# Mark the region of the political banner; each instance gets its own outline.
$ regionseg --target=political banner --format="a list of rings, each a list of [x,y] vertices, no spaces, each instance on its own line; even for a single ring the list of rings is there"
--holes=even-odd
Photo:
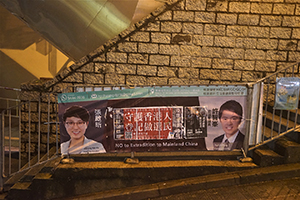
[[[178,87],[173,86],[171,87],[148,87],[131,89],[66,93],[59,94],[58,99],[60,127],[60,132],[61,152],[63,155],[70,154],[87,154],[92,153],[146,151],[187,151],[218,150],[232,150],[240,147],[240,142],[235,142],[243,140],[243,124],[246,104],[247,88],[243,86],[200,86]],[[229,139],[229,145],[224,145],[225,139]]]

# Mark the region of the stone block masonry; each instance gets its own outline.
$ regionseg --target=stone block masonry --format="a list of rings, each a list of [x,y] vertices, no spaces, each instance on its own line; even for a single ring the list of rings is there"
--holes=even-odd
[[[273,73],[282,65],[291,63],[298,60],[295,55],[299,55],[300,6],[298,1],[290,1],[286,2],[275,0],[265,1],[251,1],[247,2],[235,1],[185,0],[169,1],[164,7],[159,9],[134,26],[129,28],[111,41],[109,41],[102,47],[83,58],[84,62],[78,62],[70,73],[65,73],[61,78],[45,84],[49,89],[54,85],[64,83],[68,84],[111,85],[154,85],[163,84],[172,85],[175,79],[180,79],[182,83],[195,84],[200,82],[211,83],[216,81],[233,83],[253,81],[253,77],[259,78],[266,73]]]
[[[117,86],[124,85],[134,86],[139,85],[185,85],[204,84],[241,83],[255,81],[285,66],[300,60],[300,0],[270,0],[266,1],[256,0],[246,1],[228,0],[224,1],[206,0],[174,0],[166,1],[165,5],[152,13],[143,20],[133,25],[99,48],[60,73],[52,80],[42,84],[39,88],[26,84],[22,85],[23,91],[63,92],[69,85],[94,86],[113,85]],[[295,73],[299,72],[297,68]]]
[[[21,153],[22,159],[28,159],[29,155],[37,155],[38,151],[42,154],[48,153],[48,150],[56,145],[56,141],[59,141],[59,135],[57,139],[56,132],[57,130],[59,134],[58,124],[56,123],[57,119],[57,111],[58,109],[56,101],[56,94],[27,91],[22,91],[20,98],[22,99],[22,103],[20,107],[21,113]],[[33,89],[37,90],[38,85],[34,85],[37,87],[30,87]],[[46,144],[49,140],[49,146]]]

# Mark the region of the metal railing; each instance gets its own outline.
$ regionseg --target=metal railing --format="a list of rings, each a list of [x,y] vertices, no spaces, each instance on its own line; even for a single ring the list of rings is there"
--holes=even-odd
[[[248,151],[254,150],[254,149],[266,144],[285,135],[290,133],[299,131],[300,129],[298,114],[298,109],[292,110],[288,110],[276,109],[274,106],[275,102],[276,88],[276,83],[279,78],[286,77],[295,77],[299,72],[299,68],[300,62],[297,62],[281,69],[276,72],[265,77],[249,85],[253,92],[252,99],[252,113],[250,125],[249,137],[249,147]]]
[[[1,111],[4,110],[8,110],[13,106],[15,106],[19,104],[20,102],[19,96],[19,92],[21,92],[21,89],[16,88],[12,88],[8,87],[0,86],[0,90],[2,90],[6,93],[5,97],[0,97],[0,107]],[[14,113],[16,115],[18,114],[18,110],[16,109]]]
[[[59,147],[58,142],[57,103],[56,99],[56,95],[51,94],[47,94],[31,100],[25,101],[16,105],[3,110],[0,115],[1,121],[1,128],[0,141],[1,145],[0,152],[1,157],[0,162],[0,170],[2,175],[0,178],[0,185],[2,189],[5,182],[13,175],[27,170],[35,166],[54,158],[58,155]],[[56,134],[55,139],[51,138],[54,131]],[[54,149],[55,150],[50,151],[51,143]],[[14,115],[13,112],[17,112]]]

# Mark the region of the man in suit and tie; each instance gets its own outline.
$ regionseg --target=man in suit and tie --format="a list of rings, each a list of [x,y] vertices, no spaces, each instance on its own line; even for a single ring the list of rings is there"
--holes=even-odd
[[[221,135],[215,138],[213,141],[214,150],[228,150],[241,149],[243,146],[244,136],[245,135],[240,132],[239,127],[241,123],[243,114],[243,110],[241,104],[234,100],[230,100],[221,105],[219,112],[219,118],[224,134]]]

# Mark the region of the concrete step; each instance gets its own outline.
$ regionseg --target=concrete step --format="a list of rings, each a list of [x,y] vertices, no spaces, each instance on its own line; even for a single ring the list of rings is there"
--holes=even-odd
[[[151,184],[163,181],[168,181],[191,177],[238,171],[246,169],[251,169],[259,167],[251,162],[247,162],[243,163],[237,160],[206,160],[187,160],[182,157],[182,160],[178,159],[162,160],[150,160],[146,161],[140,160],[138,163],[134,164],[125,163],[123,157],[122,161],[113,161],[109,160],[103,161],[83,161],[71,163],[65,163],[61,162],[52,169],[51,173],[44,172],[37,174],[28,188],[31,190],[13,191],[9,197],[15,200],[22,199],[40,199],[63,198],[70,196],[109,190],[116,190],[123,188]],[[60,162],[58,157],[57,160],[52,162]]]
[[[274,151],[284,157],[284,162],[287,163],[293,163],[300,162],[300,144],[290,140],[286,137],[281,137],[283,138],[278,139],[275,144],[275,148]]]
[[[293,132],[286,134],[286,138],[287,137],[291,140],[295,142],[300,144],[300,132],[296,131],[293,131]]]
[[[263,167],[275,165],[279,165],[284,163],[284,158],[283,156],[278,154],[272,150],[267,148],[263,149],[255,149],[253,155],[253,162],[261,167]]]
[[[56,148],[54,147],[50,149],[49,154],[45,154],[39,161],[39,164],[37,161],[37,157],[34,157],[31,161],[32,165],[30,167],[28,164],[23,167],[23,170],[18,173],[17,173],[4,183],[4,191],[7,192],[7,198],[13,199],[15,198],[11,198],[11,194],[17,194],[22,197],[22,194],[26,194],[30,192],[30,187],[32,182],[35,177],[41,170],[47,166],[47,163],[48,157],[52,157],[57,155],[55,155],[56,151]],[[36,161],[35,163],[32,161]]]
[[[195,191],[211,189],[212,188],[216,188],[255,183],[268,181],[275,180],[280,180],[288,178],[300,177],[300,163],[293,164],[288,164],[276,166],[263,167],[251,169],[247,169],[235,172],[230,172],[219,174],[214,174],[208,175],[175,180],[166,181],[153,184],[135,186],[133,187],[127,187],[116,190],[109,190],[98,192],[82,195],[76,195],[69,197],[64,198],[64,200],[72,200],[76,199],[85,200],[120,200],[118,199],[127,200],[141,200],[166,196]],[[54,200],[62,199],[58,198]]]
[[[285,163],[293,163],[300,162],[300,144],[294,141],[289,137],[285,136],[281,136],[281,137],[277,139],[270,144],[271,143],[264,145],[263,146],[259,148],[254,150],[252,154],[253,160],[253,162],[262,167],[267,166],[275,165],[279,165]],[[293,132],[293,134],[297,134],[299,133]]]
[[[37,174],[42,167],[44,165],[39,165],[38,162],[42,163],[43,162],[48,159],[46,158],[49,156],[51,156],[50,157],[54,155],[56,151],[56,148],[54,147],[49,150],[49,155],[48,155],[46,154],[41,157],[39,161],[37,156],[35,156],[31,159],[30,164],[28,163],[23,166],[18,173],[16,173],[12,176],[4,183],[4,187],[3,189],[4,191],[8,191],[14,184],[21,180],[21,181],[24,180],[23,182],[32,178]]]
[[[5,200],[7,195],[7,192],[2,192],[0,195],[0,200]]]
[[[35,167],[37,161],[37,157],[35,157],[30,161],[31,165],[28,164],[28,163],[21,168],[20,171],[17,172],[10,177],[9,177],[7,181],[6,180],[3,187],[3,191],[9,191],[11,187],[22,179],[26,180],[29,178],[25,178],[23,177],[28,175],[26,174],[31,172],[28,171],[33,170],[35,170],[36,166]]]
[[[38,156],[34,156],[34,157],[17,171],[11,175],[5,180],[3,188],[3,191],[7,191],[16,183],[30,170],[30,167],[35,165],[38,161]],[[18,162],[18,158],[14,160],[16,160],[16,162]]]
[[[275,115],[280,116],[281,116],[286,119],[289,118],[290,121],[294,121],[295,122],[296,120],[299,125],[300,123],[300,110],[299,108],[296,110],[273,110],[274,104],[273,100],[272,102],[268,102],[267,111],[271,113],[275,112],[274,113]],[[264,104],[264,112],[266,109],[266,104]],[[300,102],[298,105],[298,107],[300,106]]]
[[[124,153],[120,152],[116,153],[94,154],[71,155],[71,158],[76,162],[99,161],[123,161],[127,158],[133,157],[136,158],[140,161],[155,161],[178,160],[236,160],[243,156],[242,152],[239,150],[235,151],[193,151],[171,152],[137,152],[129,153]]]
[[[56,166],[60,163],[61,159],[61,157],[54,156],[44,164],[35,176],[31,178],[27,181],[21,181],[21,180],[14,185],[13,186],[7,193],[6,199],[10,200],[25,199],[23,200],[29,199],[27,200],[38,199],[44,199],[45,194],[43,194],[49,190],[50,191],[52,190],[48,188],[46,187],[49,186],[50,185],[46,183],[53,181],[52,177],[53,173],[55,170]],[[41,191],[40,188],[44,188]]]
[[[294,128],[295,124],[294,121],[288,120],[284,118],[277,115],[272,116],[274,115],[268,111],[266,114],[266,127],[267,127],[274,130],[273,131],[280,133],[284,132],[292,128]]]
[[[268,127],[262,127],[262,133],[264,137],[262,138],[265,140],[278,136],[278,131],[277,133],[274,129],[272,132],[272,129]]]

